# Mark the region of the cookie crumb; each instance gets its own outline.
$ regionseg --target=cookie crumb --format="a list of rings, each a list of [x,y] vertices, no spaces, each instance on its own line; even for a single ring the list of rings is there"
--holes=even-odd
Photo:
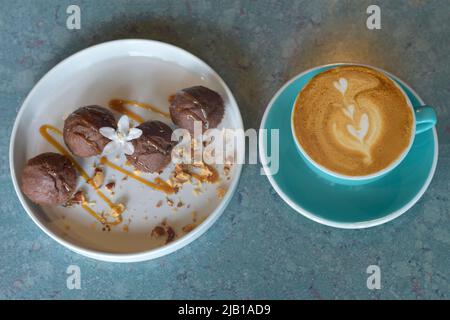
[[[166,244],[167,244],[173,241],[176,235],[175,231],[169,226],[166,229],[167,235]]]
[[[125,206],[121,203],[120,203],[116,205],[111,209],[111,216],[115,218],[119,217],[125,210]]]
[[[218,199],[223,199],[223,197],[224,197],[226,193],[226,189],[223,187],[218,187],[216,190],[216,195]]]
[[[84,204],[86,203],[86,199],[83,191],[82,190],[78,190],[69,201],[70,205],[77,204]]]
[[[172,200],[168,198],[166,198],[166,202],[168,206],[173,207],[174,203],[173,200]]]
[[[101,187],[104,181],[104,176],[103,169],[100,167],[95,167],[94,172],[94,174],[91,180],[95,188],[97,188],[97,189]]]
[[[115,182],[109,182],[109,183],[105,185],[106,190],[110,192],[112,194],[114,193],[115,185],[116,185]]]
[[[197,225],[195,223],[191,223],[186,225],[182,228],[182,230],[183,232],[188,233],[194,229],[195,229]]]
[[[151,236],[154,237],[159,237],[163,236],[166,232],[164,228],[160,226],[155,226],[151,232]]]

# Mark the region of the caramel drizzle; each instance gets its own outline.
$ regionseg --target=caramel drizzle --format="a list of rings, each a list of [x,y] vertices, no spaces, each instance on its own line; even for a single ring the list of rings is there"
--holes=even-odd
[[[204,164],[208,169],[211,174],[209,175],[203,175],[190,171],[189,174],[194,178],[200,181],[201,182],[214,183],[218,181],[219,179],[219,174],[216,169],[209,165],[205,164]]]
[[[118,112],[126,115],[130,118],[140,123],[146,121],[140,116],[134,112],[126,108],[126,105],[131,105],[152,111],[170,119],[170,115],[167,113],[157,108],[150,104],[140,102],[133,100],[117,99],[110,100],[109,105],[110,108]]]
[[[75,168],[83,178],[89,185],[93,187],[99,197],[113,210],[118,210],[119,206],[115,204],[102,192],[98,189],[88,174],[66,149],[49,134],[50,131],[61,136],[64,134],[58,129],[50,125],[42,125],[39,130],[41,136],[61,153],[71,160]],[[122,222],[122,219],[120,215],[113,221],[108,221],[103,217],[99,214],[93,210],[86,204],[82,204],[83,209],[84,209],[91,215],[96,219],[103,224],[116,225]]]
[[[100,163],[124,174],[138,181],[143,184],[148,186],[152,188],[163,192],[167,194],[171,194],[175,193],[175,189],[173,188],[159,177],[155,178],[154,182],[149,181],[113,163],[109,161],[105,156],[100,159]]]
[[[168,113],[164,112],[150,104],[139,102],[134,100],[118,99],[112,99],[109,103],[110,108],[119,113],[126,115],[139,123],[146,121],[143,118],[134,112],[126,108],[125,105],[131,105],[155,112],[170,119],[170,115]],[[104,158],[103,157],[100,161],[104,164],[146,185],[164,192],[167,193],[174,193],[175,189],[171,187],[160,178],[156,178],[154,183],[148,181],[139,176],[132,173],[118,166]],[[214,183],[219,180],[219,175],[216,169],[206,164],[205,165],[212,174],[208,175],[201,175],[194,172],[189,172],[193,177],[201,182]],[[169,102],[174,98],[174,94],[168,98]],[[201,112],[204,112],[203,108]]]

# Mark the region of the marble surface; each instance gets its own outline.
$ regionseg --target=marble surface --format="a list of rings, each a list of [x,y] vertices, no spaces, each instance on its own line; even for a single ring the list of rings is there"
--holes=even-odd
[[[450,298],[450,113],[449,109],[450,91],[450,9],[448,1],[377,1],[382,10],[382,30],[371,31],[366,28],[366,8],[373,1],[198,1],[20,0],[16,1],[0,0],[0,201],[0,298],[122,298],[176,299],[199,298],[321,299],[363,298],[412,299]],[[10,178],[8,156],[10,132],[19,107],[35,83],[59,61],[83,48],[102,42],[122,38],[147,38],[165,41],[187,49],[210,64],[227,82],[239,103],[246,128],[258,127],[268,101],[283,83],[304,69],[331,62],[348,61],[372,64],[392,72],[408,82],[428,104],[436,106],[439,117],[438,131],[440,146],[437,172],[426,194],[411,210],[393,222],[366,230],[339,230],[317,224],[296,213],[280,199],[256,165],[244,167],[239,187],[229,207],[213,227],[195,242],[171,255],[153,261],[131,264],[116,264],[99,262],[74,254],[47,237],[28,217],[16,197]],[[82,29],[70,31],[66,29],[66,7],[77,3],[82,9]],[[380,290],[368,290],[366,268],[373,263],[381,267],[382,286]],[[81,290],[69,290],[66,286],[66,270],[69,265],[78,265],[81,270]]]

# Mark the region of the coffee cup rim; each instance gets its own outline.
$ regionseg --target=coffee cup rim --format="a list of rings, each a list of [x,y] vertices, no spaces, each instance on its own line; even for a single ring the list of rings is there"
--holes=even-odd
[[[335,172],[321,165],[311,158],[303,148],[296,135],[294,128],[294,113],[300,94],[307,85],[306,83],[297,94],[296,98],[292,106],[290,124],[292,135],[298,150],[307,161],[323,173],[338,179],[351,182],[352,181],[365,181],[375,179],[384,175],[391,171],[401,163],[409,152],[414,142],[416,131],[416,118],[414,108],[411,101],[405,91],[396,81],[397,77],[390,73],[380,68],[371,65],[347,62],[342,62],[336,63],[322,65],[311,68],[301,74],[306,74],[312,71],[324,68],[329,68],[318,73],[320,74],[331,69],[344,66],[360,66],[375,70],[382,73],[387,76],[402,93],[406,99],[408,105],[412,114],[413,122],[409,144],[397,158],[397,159],[388,166],[377,172],[366,175],[351,176]]]

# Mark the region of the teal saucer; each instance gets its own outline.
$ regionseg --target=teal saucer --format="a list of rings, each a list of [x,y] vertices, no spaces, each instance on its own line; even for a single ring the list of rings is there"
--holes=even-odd
[[[300,154],[293,139],[290,126],[291,121],[290,117],[293,104],[299,91],[312,77],[321,72],[338,65],[334,64],[311,69],[301,74],[292,79],[279,90],[267,107],[261,125],[261,129],[279,129],[279,165],[277,174],[269,175],[270,168],[263,166],[270,183],[285,202],[298,212],[315,221],[330,226],[342,228],[363,228],[378,225],[394,219],[402,214],[414,205],[425,192],[430,183],[435,171],[438,155],[438,146],[436,130],[432,129],[416,135],[414,143],[410,151],[400,165],[387,174],[371,182],[361,185],[345,185],[334,182],[320,175],[308,165]],[[262,163],[267,163],[267,159],[270,155],[271,145],[270,139],[263,139],[263,130],[260,130],[259,145],[260,158]],[[414,106],[420,106],[425,104],[420,97],[409,87],[395,76],[388,74],[404,89]]]

